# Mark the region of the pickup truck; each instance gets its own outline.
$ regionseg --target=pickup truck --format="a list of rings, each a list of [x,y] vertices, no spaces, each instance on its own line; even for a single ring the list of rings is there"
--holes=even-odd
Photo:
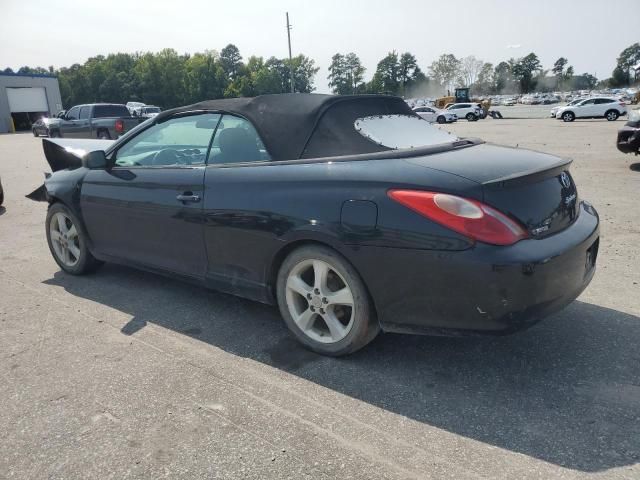
[[[144,118],[138,118],[131,116],[127,107],[120,104],[99,104],[88,104],[75,106],[67,110],[55,119],[49,119],[48,132],[49,137],[84,138],[115,139],[145,120]]]

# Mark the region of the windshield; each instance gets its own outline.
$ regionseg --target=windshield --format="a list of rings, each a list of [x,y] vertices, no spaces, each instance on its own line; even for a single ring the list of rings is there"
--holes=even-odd
[[[393,114],[395,115],[380,115],[360,118],[355,121],[355,129],[366,138],[377,144],[394,149],[428,146],[457,141],[457,137],[434,126],[422,118],[408,115]]]

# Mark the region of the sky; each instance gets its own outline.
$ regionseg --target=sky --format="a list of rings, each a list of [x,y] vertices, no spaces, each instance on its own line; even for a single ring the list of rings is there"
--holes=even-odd
[[[292,25],[292,47],[294,55],[302,53],[313,58],[321,69],[315,79],[316,92],[328,92],[327,68],[334,53],[356,52],[367,69],[366,79],[373,75],[378,61],[390,51],[414,53],[423,71],[442,53],[452,53],[458,57],[470,55],[495,64],[511,57],[517,58],[535,51],[545,68],[550,68],[559,56],[567,57],[577,73],[587,72],[602,78],[609,77],[617,56],[626,47],[640,40],[636,25],[640,14],[640,0],[539,0],[535,2],[516,0],[405,0],[401,2],[378,0],[234,0],[230,1],[210,0],[109,0],[105,2],[62,0],[0,0],[0,68],[28,66],[59,67],[82,63],[91,56],[119,52],[156,51],[169,47],[183,53],[221,49],[229,43],[235,44],[245,59],[252,55],[284,57],[288,56],[285,13],[289,12]]]

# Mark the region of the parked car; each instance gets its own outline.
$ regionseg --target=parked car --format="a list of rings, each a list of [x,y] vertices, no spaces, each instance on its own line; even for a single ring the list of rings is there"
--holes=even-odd
[[[247,298],[278,305],[289,330],[306,347],[326,355],[344,355],[363,347],[381,331],[447,334],[501,334],[521,330],[569,304],[583,291],[594,275],[599,239],[599,218],[593,206],[579,198],[567,160],[542,153],[487,144],[477,139],[462,139],[433,126],[415,114],[401,98],[381,95],[336,96],[311,94],[286,94],[209,101],[163,112],[116,141],[43,139],[45,154],[53,172],[29,198],[49,202],[45,231],[52,256],[64,272],[77,275],[94,270],[106,260],[175,276]]]
[[[128,102],[127,101],[126,106],[130,113],[130,115],[134,115],[138,109],[145,106],[145,104],[141,102]]]
[[[34,136],[50,136],[49,127],[52,119],[46,117],[42,117],[32,124],[32,132]]]
[[[565,122],[571,122],[578,118],[605,118],[609,121],[614,121],[621,116],[626,114],[626,104],[613,98],[599,97],[591,97],[593,98],[584,99],[573,105],[569,105],[559,108],[556,113],[556,118],[561,119]]]
[[[132,117],[125,105],[117,104],[90,104],[75,106],[68,110],[61,118],[49,119],[46,130],[49,137],[86,138],[115,139],[139,124],[142,119]]]
[[[500,105],[505,106],[514,106],[516,103],[514,99],[512,98],[505,98],[507,99],[503,99],[500,103]]]
[[[135,116],[146,118],[152,118],[161,112],[160,107],[154,106],[145,105],[135,110]]]
[[[557,107],[553,107],[550,111],[550,117],[555,118],[557,113],[560,108],[564,108],[561,106],[555,106]],[[579,103],[583,100],[585,100],[583,98],[580,98],[572,100],[565,106],[573,106]]]
[[[624,153],[633,153],[637,155],[640,153],[640,109],[634,109],[629,112],[628,120],[622,128],[618,131],[616,144],[618,149],[619,150]]]
[[[436,122],[440,124],[448,123],[452,123],[457,121],[457,117],[454,113],[444,110],[439,109],[432,107],[423,106],[421,107],[417,107],[412,110],[421,117],[431,123],[435,123]]]
[[[451,113],[455,113],[458,119],[465,118],[469,121],[475,121],[480,118],[482,113],[482,109],[478,105],[473,103],[456,103],[452,104],[449,104],[444,108]]]

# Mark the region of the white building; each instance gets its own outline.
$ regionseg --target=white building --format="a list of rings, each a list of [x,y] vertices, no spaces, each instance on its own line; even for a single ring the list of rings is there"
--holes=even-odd
[[[53,75],[0,73],[0,133],[5,133],[17,130],[29,130],[33,122],[43,115],[52,116],[62,109],[62,101],[57,78]]]

